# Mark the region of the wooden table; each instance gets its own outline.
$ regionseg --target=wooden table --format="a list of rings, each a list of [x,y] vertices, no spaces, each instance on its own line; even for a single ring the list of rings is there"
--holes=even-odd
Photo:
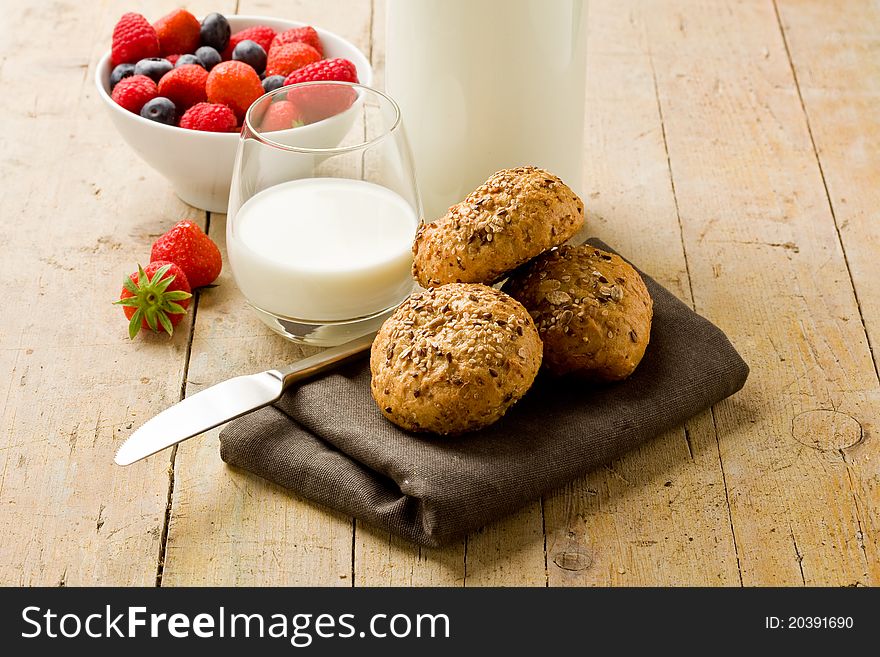
[[[880,393],[875,346],[880,338],[880,6],[867,0],[839,4],[824,0],[591,0],[585,178],[588,230],[624,251],[694,308],[723,328],[753,368],[742,392],[625,457],[443,550],[421,549],[346,516],[318,507],[256,477],[229,469],[219,460],[217,430],[123,470],[111,464],[116,446],[139,424],[174,401],[218,381],[301,357],[305,351],[270,334],[246,308],[227,270],[198,303],[172,340],[148,336],[129,342],[121,310],[111,305],[123,276],[148,258],[150,242],[180,217],[194,218],[223,246],[225,217],[189,208],[117,138],[92,84],[95,63],[108,46],[114,21],[127,9],[155,18],[179,4],[177,0],[58,3],[3,1],[0,47],[0,189],[3,301],[0,342],[0,584],[51,585],[661,585],[880,585]],[[381,0],[197,0],[186,4],[193,11],[275,15],[311,22],[346,36],[371,56],[382,83],[384,4]]]

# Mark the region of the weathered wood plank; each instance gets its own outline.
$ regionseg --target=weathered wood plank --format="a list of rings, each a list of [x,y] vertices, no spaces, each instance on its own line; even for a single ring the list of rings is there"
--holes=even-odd
[[[708,411],[609,465],[545,498],[549,584],[554,585],[657,585],[662,584],[731,585],[740,583],[712,417]],[[688,304],[692,300],[669,170],[650,57],[646,51],[641,25],[633,21],[626,7],[614,2],[592,2],[589,21],[585,181],[588,235],[598,235],[618,248]]]
[[[880,232],[877,227],[880,195],[880,60],[877,56],[880,9],[876,3],[863,1],[847,4],[845,9],[813,0],[795,3],[777,0],[778,14],[817,155],[827,195],[847,260],[848,269],[857,297],[860,315],[873,351],[875,370],[880,362]],[[880,526],[880,478],[876,477],[876,451],[861,446],[841,451],[844,459],[854,467],[851,479],[866,556],[877,564]],[[814,416],[813,420],[840,419],[837,426],[819,425],[826,431],[835,430],[865,442],[876,435],[877,413],[875,404],[874,412],[843,417],[834,415]],[[849,322],[856,323],[857,317],[850,315]]]
[[[877,56],[880,9],[876,3],[863,0],[849,3],[845,8],[814,0],[797,1],[777,0],[778,12],[812,136],[838,230],[842,241],[876,364],[880,361],[880,287],[876,284],[880,277],[880,232],[877,228],[880,186],[880,60]]]
[[[861,427],[877,425],[877,380],[848,273],[772,3],[762,0],[709,4],[680,0],[666,3],[626,3],[634,19],[644,30],[656,74],[659,100],[697,311],[721,325],[753,367],[750,382],[736,397],[716,406],[714,411],[743,584],[872,584],[880,578],[875,538],[866,538],[866,529],[876,527],[876,484],[880,462],[877,443],[865,439]]]
[[[176,458],[175,488],[162,581],[163,585],[216,584],[243,585],[352,585],[352,519],[312,504],[250,474],[229,469],[219,460],[218,429],[205,436],[181,445]],[[219,280],[220,286],[203,294],[196,322],[187,382],[187,395],[232,376],[268,369],[315,352],[284,341],[263,325],[246,305],[227,268]],[[313,0],[298,2],[240,2],[238,12],[300,20],[342,34],[367,53],[369,49],[370,3],[352,1],[327,3]],[[225,215],[211,216],[210,234],[225,253]]]
[[[464,542],[438,549],[420,547],[386,532],[382,532],[367,524],[358,522],[356,526],[354,553],[354,582],[356,586],[460,586],[464,584],[465,576],[464,566],[465,562]]]
[[[167,455],[122,470],[111,463],[115,449],[134,427],[179,398],[191,322],[185,320],[172,340],[149,336],[129,342],[121,310],[110,303],[118,294],[123,277],[149,258],[150,242],[183,213],[201,222],[203,215],[186,209],[173,195],[166,182],[136,158],[116,134],[93,88],[94,65],[109,45],[114,21],[127,9],[152,14],[169,10],[176,4],[166,0],[154,3],[99,4],[5,3],[3,21],[15,26],[0,45],[0,83],[6,91],[0,109],[3,119],[0,171],[7,183],[0,187],[0,238],[5,255],[0,261],[6,310],[0,330],[0,379],[4,396],[0,432],[0,501],[0,583],[29,585],[154,584],[169,483]],[[53,51],[35,48],[34,43],[52,43]],[[64,51],[65,64],[51,53]]]

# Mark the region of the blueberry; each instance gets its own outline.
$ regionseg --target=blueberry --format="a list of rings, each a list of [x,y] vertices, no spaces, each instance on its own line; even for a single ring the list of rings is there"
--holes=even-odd
[[[224,50],[228,44],[231,34],[231,28],[226,18],[217,12],[207,15],[201,23],[200,36],[201,45],[213,47],[218,51]]]
[[[251,66],[259,74],[263,72],[265,68],[267,60],[267,56],[265,50],[258,44],[251,40],[243,40],[236,45],[232,53],[232,59],[242,62]]]
[[[111,73],[109,82],[111,91],[121,79],[134,75],[135,67],[133,64],[127,63],[123,63],[116,66]]]
[[[220,53],[214,48],[209,46],[201,46],[196,50],[195,55],[200,61],[203,66],[209,71],[215,66],[221,62],[222,60]]]
[[[174,66],[175,68],[179,68],[186,65],[198,65],[206,68],[204,64],[196,55],[190,54],[182,54],[177,60]]]
[[[135,64],[134,75],[144,75],[150,78],[157,83],[159,82],[162,77],[174,67],[170,62],[163,58],[147,58],[139,61]]]
[[[174,125],[177,117],[177,111],[173,102],[167,98],[163,97],[156,97],[145,104],[142,108],[140,114],[144,118],[168,125]]]
[[[284,85],[285,76],[279,75],[274,75],[265,78],[262,82],[263,89],[267,93],[274,90],[279,88]]]

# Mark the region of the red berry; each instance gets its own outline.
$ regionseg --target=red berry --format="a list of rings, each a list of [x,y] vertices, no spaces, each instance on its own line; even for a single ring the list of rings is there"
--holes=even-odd
[[[270,50],[282,45],[295,42],[305,43],[313,47],[323,58],[323,47],[319,36],[314,28],[310,26],[305,26],[290,29],[278,34],[273,40],[270,46]]]
[[[315,123],[342,113],[354,104],[358,92],[350,87],[325,84],[306,87],[289,92],[287,98],[299,106],[304,123]]]
[[[193,53],[199,47],[201,26],[199,20],[188,11],[181,9],[177,9],[157,20],[154,26],[160,45],[160,54],[165,55],[177,53]]]
[[[358,79],[356,66],[350,61],[343,58],[336,58],[318,61],[296,70],[289,74],[285,80],[284,85],[289,85],[303,82],[320,81],[339,81],[357,83]]]
[[[165,59],[170,62],[174,65],[182,55],[180,54],[171,54],[165,56]]]
[[[237,127],[237,119],[233,111],[226,105],[201,102],[187,109],[179,121],[179,127],[188,129],[213,132],[230,132]]]
[[[191,287],[183,270],[173,263],[165,261],[153,261],[145,269],[139,266],[138,271],[125,278],[119,300],[114,303],[123,306],[124,313],[129,320],[129,335],[132,340],[141,329],[149,329],[155,332],[165,332],[172,336],[173,328],[184,318],[191,299]]]
[[[182,269],[193,288],[209,285],[219,276],[222,266],[221,254],[217,246],[202,230],[198,225],[189,220],[181,220],[153,244],[151,254],[151,261],[171,261]]]
[[[136,13],[130,12],[123,15],[114,27],[112,39],[111,62],[113,66],[123,63],[135,63],[142,59],[159,56],[159,42],[155,30],[143,16]]]
[[[240,41],[249,40],[256,42],[268,53],[271,44],[276,35],[276,31],[268,26],[262,26],[258,25],[247,28],[231,36],[228,44],[221,54],[224,60],[230,60],[235,47]]]
[[[158,88],[159,95],[169,98],[181,113],[197,103],[206,101],[206,85],[208,73],[202,66],[191,64],[172,69],[161,78]]]
[[[243,117],[250,105],[264,93],[259,77],[253,68],[239,61],[229,61],[218,64],[213,68],[208,76],[206,86],[208,102],[224,104],[231,108],[239,119]]]
[[[356,91],[351,87],[343,85],[324,84],[291,89],[288,93],[288,100],[294,102],[298,107],[302,118],[306,124],[314,123],[341,113],[351,107],[357,97]]]
[[[269,52],[266,67],[266,76],[277,75],[288,75],[296,70],[320,60],[321,56],[318,50],[307,44],[298,41],[278,46]]]
[[[138,114],[146,103],[159,95],[158,88],[155,82],[150,78],[143,75],[135,75],[123,79],[114,87],[111,96],[114,101],[127,110]]]
[[[263,115],[259,126],[260,132],[266,132],[278,130],[289,129],[304,124],[304,120],[300,112],[294,103],[287,101],[280,101],[271,104]]]

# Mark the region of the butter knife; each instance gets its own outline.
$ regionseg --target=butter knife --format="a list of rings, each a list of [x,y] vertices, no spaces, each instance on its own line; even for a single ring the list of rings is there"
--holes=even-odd
[[[160,451],[269,404],[279,399],[285,389],[343,363],[355,359],[369,349],[376,333],[372,333],[339,346],[333,347],[281,369],[275,369],[255,374],[235,377],[212,386],[180,401],[146,422],[123,443],[115,455],[115,464],[126,466]]]

